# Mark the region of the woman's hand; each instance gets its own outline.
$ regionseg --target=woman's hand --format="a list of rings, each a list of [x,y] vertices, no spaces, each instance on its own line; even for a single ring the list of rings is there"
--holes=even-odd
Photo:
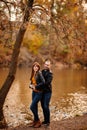
[[[32,84],[30,84],[29,87],[30,88],[34,90],[35,90],[35,86]]]

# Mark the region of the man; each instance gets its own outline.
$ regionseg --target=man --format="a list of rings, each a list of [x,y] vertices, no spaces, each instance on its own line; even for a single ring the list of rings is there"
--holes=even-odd
[[[49,125],[50,123],[50,112],[49,105],[52,93],[52,87],[51,82],[52,84],[53,75],[51,71],[51,62],[49,59],[45,60],[44,67],[44,69],[42,70],[42,74],[45,80],[45,85],[43,86],[44,88],[43,89],[43,93],[41,101],[42,111],[43,109],[44,121],[41,123],[44,125]]]

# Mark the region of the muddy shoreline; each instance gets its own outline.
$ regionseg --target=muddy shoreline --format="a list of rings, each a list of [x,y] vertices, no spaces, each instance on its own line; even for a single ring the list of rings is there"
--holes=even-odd
[[[87,130],[87,114],[85,114],[85,115],[72,118],[66,119],[59,121],[54,121],[50,123],[50,126],[42,126],[39,128],[37,128],[29,127],[27,123],[27,125],[21,125],[14,128],[10,128],[9,126],[6,130],[35,130],[33,129],[38,130],[38,129],[41,130],[47,130],[45,129],[50,130]],[[1,129],[4,130],[6,129]]]

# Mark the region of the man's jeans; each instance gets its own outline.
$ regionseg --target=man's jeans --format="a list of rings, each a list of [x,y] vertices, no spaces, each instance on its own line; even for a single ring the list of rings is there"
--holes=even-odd
[[[33,113],[34,117],[34,121],[38,121],[39,120],[38,111],[38,102],[41,101],[42,96],[42,92],[34,92],[33,90],[32,95],[32,102],[30,108]]]
[[[51,97],[52,92],[51,94],[51,92],[47,93],[43,93],[41,101],[41,105],[43,110],[44,120],[45,123],[50,123],[50,112],[49,105]]]

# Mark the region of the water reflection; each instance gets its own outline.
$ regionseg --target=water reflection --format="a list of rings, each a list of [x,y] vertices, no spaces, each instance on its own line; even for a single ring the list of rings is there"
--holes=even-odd
[[[82,90],[82,88],[86,89],[87,87],[87,71],[83,70],[54,70],[54,74],[53,87],[53,95],[55,99],[56,101],[56,99],[62,97],[60,96],[67,95],[69,93],[74,93],[80,90]]]
[[[59,70],[55,69],[57,70],[53,70],[54,79],[53,80],[53,91],[51,103],[50,107],[52,120],[59,120],[64,118],[73,117],[77,115],[80,115],[84,113],[87,113],[87,70]],[[26,107],[26,111],[29,112],[29,106],[31,102],[31,95],[32,91],[31,90],[28,86],[29,86],[30,72],[31,72],[30,69],[18,69],[17,72],[15,80],[8,95],[6,102],[6,105],[8,105],[8,107],[6,110],[6,116],[10,117],[9,118],[8,122],[13,122],[11,121],[18,123],[20,122],[20,117],[22,121],[23,116],[25,119],[25,117],[23,112],[23,110],[24,112]],[[5,79],[8,73],[8,70],[4,70],[0,69],[1,76],[0,77],[0,86],[1,86]],[[15,113],[14,114],[14,115],[11,114]],[[42,119],[42,114],[41,117]],[[24,118],[23,121],[24,123]],[[7,110],[9,109],[9,111]],[[20,116],[21,114],[22,116]],[[8,111],[8,114],[7,112]]]

